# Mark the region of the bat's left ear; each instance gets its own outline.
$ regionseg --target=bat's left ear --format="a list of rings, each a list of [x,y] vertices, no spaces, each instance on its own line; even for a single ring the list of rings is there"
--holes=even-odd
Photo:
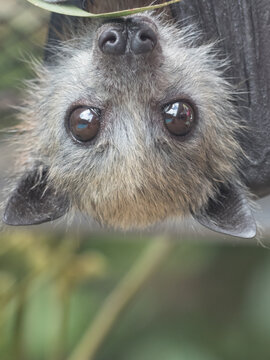
[[[4,222],[9,225],[19,226],[28,225],[35,225],[54,220],[66,214],[69,209],[69,201],[65,195],[56,193],[52,186],[49,186],[47,180],[48,170],[37,167],[26,172],[19,181],[16,188],[11,195],[7,203],[3,219]]]
[[[202,225],[214,231],[242,238],[253,238],[256,234],[256,223],[244,191],[240,186],[234,184],[229,187],[221,187],[219,194],[215,199],[210,199],[206,207],[199,213],[192,215]]]

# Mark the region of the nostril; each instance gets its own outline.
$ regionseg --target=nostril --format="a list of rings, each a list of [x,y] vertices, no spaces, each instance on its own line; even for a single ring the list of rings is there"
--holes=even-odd
[[[142,41],[146,41],[148,38],[146,34],[143,33],[139,35],[140,40]]]
[[[100,36],[98,40],[98,44],[101,51],[106,54],[116,55],[120,55],[125,53],[127,38],[126,34],[123,31],[112,29],[108,30],[105,30]]]
[[[154,30],[147,26],[146,28],[141,29],[136,33],[131,42],[131,47],[132,51],[136,54],[141,54],[151,52],[155,47],[157,43],[157,36]]]
[[[140,40],[144,42],[150,40],[153,44],[156,40],[156,37],[154,33],[151,29],[147,29],[149,30],[142,30],[139,34],[139,36]]]
[[[104,32],[100,35],[99,42],[99,47],[100,47],[102,51],[106,45],[109,44],[115,44],[117,42],[118,36],[118,35],[115,30],[109,30]]]
[[[106,44],[104,43],[108,42],[112,44],[116,43],[117,41],[117,36],[114,34],[109,35],[111,34],[109,34],[106,39],[105,39],[103,43]]]

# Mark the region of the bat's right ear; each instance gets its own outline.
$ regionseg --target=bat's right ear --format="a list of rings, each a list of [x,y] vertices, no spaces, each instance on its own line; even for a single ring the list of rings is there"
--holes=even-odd
[[[193,217],[202,225],[214,231],[233,236],[245,238],[252,238],[256,236],[256,223],[246,197],[245,192],[242,188],[235,184],[231,184],[230,187],[221,186],[219,193],[215,199],[209,199],[207,206],[197,214],[193,214]]]
[[[69,209],[69,201],[65,195],[56,193],[52,186],[48,185],[47,178],[48,170],[44,169],[36,168],[25,173],[18,183],[16,188],[11,195],[7,203],[4,214],[3,220],[6,224],[15,226],[34,225],[54,220],[61,217],[67,213]]]

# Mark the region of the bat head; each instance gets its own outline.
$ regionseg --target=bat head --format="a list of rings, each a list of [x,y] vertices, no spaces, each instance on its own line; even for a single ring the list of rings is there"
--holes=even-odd
[[[192,27],[181,30],[158,17],[148,14],[107,21],[95,21],[82,25],[75,37],[57,48],[53,63],[40,67],[37,72],[38,78],[29,91],[28,101],[23,112],[23,125],[27,130],[23,136],[24,157],[28,168],[16,186],[7,203],[4,222],[14,225],[34,224],[56,219],[72,209],[78,209],[104,225],[122,229],[143,228],[170,217],[182,217],[191,215],[204,225],[218,231],[238,236],[253,237],[257,231],[238,173],[238,168],[241,149],[237,140],[237,133],[241,127],[233,103],[233,89],[224,78],[221,64],[214,53],[212,45],[198,45],[198,36]]]

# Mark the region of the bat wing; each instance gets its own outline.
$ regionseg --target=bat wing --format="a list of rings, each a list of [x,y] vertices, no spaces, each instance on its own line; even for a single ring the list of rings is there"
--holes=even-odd
[[[66,30],[70,30],[71,28],[75,30],[80,20],[78,17],[68,16],[56,13],[52,13],[51,15],[49,27],[48,31],[47,44],[45,48],[44,55],[44,60],[46,63],[50,63],[53,61],[54,47],[56,45],[64,39],[65,37]],[[84,0],[73,0],[68,3],[74,5],[84,9]],[[68,0],[57,0],[52,2],[64,2]]]
[[[240,94],[237,101],[240,114],[247,124],[247,131],[238,138],[247,156],[242,165],[241,171],[244,182],[254,194],[260,197],[270,194],[270,73],[270,0],[260,0],[184,0],[171,6],[174,18],[179,21],[179,26],[185,23],[194,22],[198,24],[206,41],[218,39],[222,54],[230,60],[231,64],[226,75],[235,85]]]

